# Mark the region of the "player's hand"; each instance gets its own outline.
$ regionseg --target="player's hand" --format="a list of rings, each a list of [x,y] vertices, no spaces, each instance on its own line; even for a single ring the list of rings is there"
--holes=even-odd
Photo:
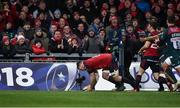
[[[92,92],[93,91],[90,85],[88,85],[84,87],[83,90],[84,91],[88,92]]]
[[[59,43],[57,47],[59,49],[61,46]]]
[[[143,52],[142,50],[139,50],[138,53],[140,56],[144,53]]]

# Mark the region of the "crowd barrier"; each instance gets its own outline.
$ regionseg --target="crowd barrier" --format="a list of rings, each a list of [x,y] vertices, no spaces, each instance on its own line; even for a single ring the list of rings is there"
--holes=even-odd
[[[3,57],[4,56],[0,54],[0,62],[4,62],[2,63],[7,62],[70,62],[74,61],[83,60],[91,57],[94,56],[98,55],[99,54],[89,53],[84,53],[81,55],[80,55],[76,53],[69,54],[65,53],[57,53],[41,54],[39,55],[27,53],[25,54],[17,54],[12,58],[7,58],[7,59]],[[49,58],[51,59],[44,59],[34,60],[34,58]],[[50,58],[54,58],[55,59],[52,59]]]

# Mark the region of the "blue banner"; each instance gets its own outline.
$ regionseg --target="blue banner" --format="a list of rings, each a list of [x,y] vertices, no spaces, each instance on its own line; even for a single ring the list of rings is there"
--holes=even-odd
[[[76,65],[76,63],[2,63],[4,64],[0,64],[0,90],[61,90],[65,91],[70,90],[77,90],[81,89],[89,84],[89,75],[86,71],[84,72],[77,72]],[[82,83],[77,83],[77,79],[80,77],[83,77]]]

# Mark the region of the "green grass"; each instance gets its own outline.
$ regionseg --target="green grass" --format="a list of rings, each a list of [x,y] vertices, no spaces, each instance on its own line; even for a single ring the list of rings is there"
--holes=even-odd
[[[70,91],[66,92],[60,91],[53,92],[41,91],[0,91],[0,107],[30,107],[34,106],[35,107],[134,107],[132,106],[139,107],[179,107],[180,105],[180,93],[170,92],[107,92],[103,91],[97,92],[90,92]]]

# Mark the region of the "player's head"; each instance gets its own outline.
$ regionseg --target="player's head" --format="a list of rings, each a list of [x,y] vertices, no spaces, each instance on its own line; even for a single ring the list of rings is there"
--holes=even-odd
[[[172,24],[170,25],[175,24],[175,16],[170,16],[168,17],[167,18],[167,24],[169,25]]]
[[[77,62],[77,69],[81,70],[85,70],[86,68],[83,62],[84,61],[81,61]]]
[[[156,29],[158,25],[156,21],[150,21],[149,23],[148,21],[147,28],[147,29],[149,32]]]

